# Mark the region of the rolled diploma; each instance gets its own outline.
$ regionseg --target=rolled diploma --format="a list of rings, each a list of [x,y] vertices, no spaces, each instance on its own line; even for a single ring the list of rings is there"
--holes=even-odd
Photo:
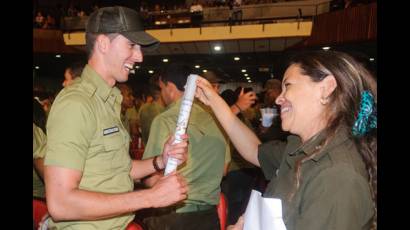
[[[180,143],[182,140],[181,135],[185,134],[189,119],[191,109],[194,98],[196,87],[196,82],[198,75],[194,74],[189,74],[186,85],[185,90],[181,104],[178,118],[176,128],[175,135],[174,133],[175,139],[172,144]],[[164,175],[167,175],[177,169],[177,159],[169,157],[165,170]]]

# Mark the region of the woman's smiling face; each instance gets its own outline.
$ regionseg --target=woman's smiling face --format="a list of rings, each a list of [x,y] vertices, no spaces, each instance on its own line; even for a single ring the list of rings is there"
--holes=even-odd
[[[309,76],[302,74],[302,70],[298,64],[292,64],[286,70],[282,84],[282,92],[275,101],[281,108],[282,129],[288,131],[301,137],[303,141],[305,141],[324,128],[327,121],[325,114],[325,107],[320,103],[322,82],[313,82]]]

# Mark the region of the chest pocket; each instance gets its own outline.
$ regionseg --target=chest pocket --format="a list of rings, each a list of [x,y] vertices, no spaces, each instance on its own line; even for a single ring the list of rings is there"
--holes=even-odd
[[[127,170],[130,159],[128,152],[127,153],[128,148],[128,144],[129,138],[124,134],[122,130],[121,131],[118,126],[118,131],[104,135],[103,138],[103,143],[104,149],[106,154],[110,155],[110,161],[106,163],[110,170],[118,171],[116,170]]]
[[[196,144],[200,143],[202,139],[205,135],[206,134],[206,130],[201,130],[199,126],[195,124],[189,124],[188,131],[188,133],[191,144]]]
[[[111,151],[116,150],[122,147],[124,144],[125,143],[124,138],[120,131],[117,131],[117,132],[104,135],[103,138],[103,143],[105,151]]]

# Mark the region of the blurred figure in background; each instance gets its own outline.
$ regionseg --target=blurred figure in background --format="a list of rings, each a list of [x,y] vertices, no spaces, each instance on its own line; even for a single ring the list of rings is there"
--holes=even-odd
[[[46,141],[46,115],[41,105],[38,101],[34,99],[33,102],[33,198],[45,200],[45,190],[43,176],[44,178],[44,161]]]
[[[161,93],[160,88],[156,85],[151,84],[149,87],[149,91],[147,95],[151,97],[152,97],[153,100],[142,105],[139,111],[139,119],[140,123],[142,140],[145,146],[147,144],[151,125],[152,122],[156,116],[165,110],[165,109],[164,103],[161,97]]]
[[[282,90],[282,84],[280,80],[276,79],[270,79],[265,83],[264,92],[264,104],[260,107],[267,108],[273,108],[275,116],[273,117],[272,124],[268,127],[264,127],[260,121],[257,130],[257,135],[262,142],[266,142],[272,140],[280,140],[285,141],[289,133],[282,130],[281,123],[281,119],[279,115],[280,110],[280,106],[275,104],[277,97],[281,94]]]
[[[66,87],[72,84],[75,79],[81,76],[81,74],[85,65],[85,63],[81,62],[75,62],[73,63],[65,69],[64,78],[64,80],[62,84],[63,87]]]

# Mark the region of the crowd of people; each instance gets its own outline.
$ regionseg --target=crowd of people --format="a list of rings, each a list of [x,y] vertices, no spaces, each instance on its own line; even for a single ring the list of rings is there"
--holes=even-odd
[[[127,83],[129,72],[135,64],[143,61],[142,49],[157,49],[159,41],[144,31],[136,11],[125,7],[102,7],[90,15],[86,29],[87,63],[74,63],[65,70],[63,88],[53,100],[35,89],[33,103],[33,199],[40,199],[46,202],[49,214],[40,225],[45,228],[96,229],[125,229],[137,216],[146,229],[205,230],[219,229],[220,224],[216,208],[221,191],[226,194],[228,202],[228,230],[244,229],[243,215],[252,189],[260,190],[267,197],[280,198],[283,208],[283,220],[287,229],[377,229],[377,83],[369,71],[359,62],[347,54],[335,51],[302,51],[290,58],[282,81],[271,79],[265,85],[263,93],[258,97],[252,89],[241,88],[219,92],[223,83],[217,71],[209,71],[198,77],[196,93],[186,133],[176,145],[174,134],[187,77],[193,70],[184,64],[171,64],[150,82],[150,97],[143,105],[135,100],[132,89]],[[274,108],[278,115],[268,125],[260,122],[258,113],[262,107]],[[178,168],[169,175],[163,175],[169,157],[177,159]],[[142,155],[136,156],[130,147],[136,141],[145,147]]]
[[[273,3],[280,2],[280,0],[196,0],[194,1],[140,1],[137,5],[135,9],[139,11],[142,15],[150,13],[165,13],[168,11],[173,11],[184,10],[189,11],[193,5],[201,8],[214,7],[225,7],[234,8],[234,18],[239,19],[239,10],[241,5]],[[77,17],[84,17],[89,15],[100,7],[98,4],[94,4],[90,5],[85,3],[81,5],[73,4],[73,2],[69,2],[68,6],[58,3],[54,6],[34,6],[33,17],[33,28],[50,29],[60,29],[63,22],[64,17],[76,18]]]

